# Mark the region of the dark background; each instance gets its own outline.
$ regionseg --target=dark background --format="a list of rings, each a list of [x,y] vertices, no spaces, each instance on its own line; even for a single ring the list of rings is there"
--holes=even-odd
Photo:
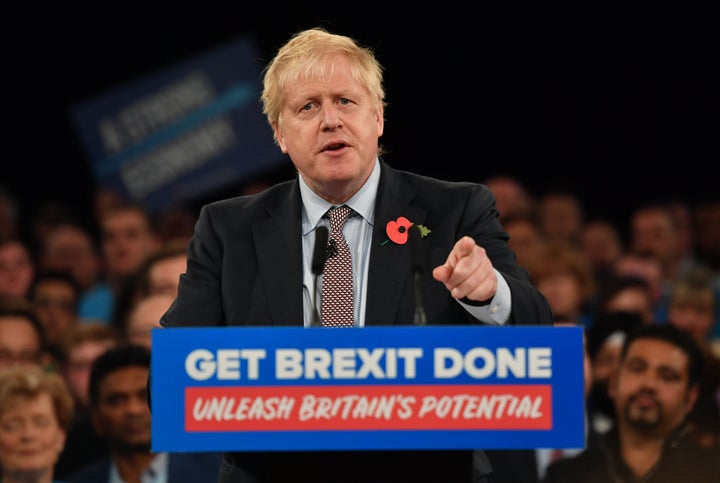
[[[97,6],[83,7],[29,5],[6,17],[6,25],[17,29],[4,57],[5,95],[6,145],[0,184],[19,197],[26,217],[49,199],[73,205],[84,217],[89,211],[94,180],[67,113],[72,104],[173,64],[240,36],[255,39],[265,62],[294,31],[318,25],[351,36],[374,49],[386,71],[387,106],[385,133],[381,141],[389,152],[385,158],[393,166],[447,179],[480,181],[493,174],[512,173],[537,194],[558,186],[570,186],[581,194],[590,216],[607,216],[623,224],[633,206],[649,198],[678,198],[693,202],[717,193],[718,139],[719,39],[709,11],[656,11],[549,10],[514,6],[514,11],[495,12],[479,5],[456,8],[445,1],[426,9],[367,3],[283,6],[279,4],[219,6],[204,2],[187,5],[171,4],[164,8],[100,2]]]

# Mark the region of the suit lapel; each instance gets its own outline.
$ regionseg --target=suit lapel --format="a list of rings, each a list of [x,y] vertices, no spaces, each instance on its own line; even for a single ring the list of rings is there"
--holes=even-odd
[[[424,224],[427,214],[424,210],[414,207],[411,203],[416,194],[415,190],[401,179],[394,170],[383,164],[378,189],[371,250],[369,264],[365,325],[387,325],[396,321],[403,290],[411,280],[411,262],[409,244],[400,245],[388,240],[386,226],[389,221],[395,221],[402,216],[416,224]],[[413,323],[411,319],[407,321],[398,320],[399,323]]]
[[[267,322],[276,325],[303,325],[303,274],[301,213],[299,192],[296,182],[288,198],[270,200],[266,206],[270,217],[252,225],[253,235],[258,259],[260,280],[267,295],[271,320]]]

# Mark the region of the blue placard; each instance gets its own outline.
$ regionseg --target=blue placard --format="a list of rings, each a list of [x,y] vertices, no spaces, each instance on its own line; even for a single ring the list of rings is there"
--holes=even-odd
[[[238,327],[153,329],[152,385],[152,451],[218,451],[527,448],[547,447],[582,448],[585,440],[582,327],[376,326],[353,329],[274,327]]]
[[[99,184],[110,187],[155,211],[173,207],[277,166],[289,162],[273,142],[271,129],[262,111],[259,99],[261,87],[261,67],[256,46],[248,39],[237,39],[190,59],[78,103],[71,110],[71,116]]]

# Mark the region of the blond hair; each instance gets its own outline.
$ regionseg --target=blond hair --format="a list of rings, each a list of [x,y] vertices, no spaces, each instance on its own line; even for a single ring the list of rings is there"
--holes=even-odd
[[[48,394],[51,398],[55,414],[59,425],[65,432],[69,431],[72,422],[74,403],[72,396],[64,380],[59,374],[47,371],[39,366],[14,366],[0,370],[0,415],[5,413],[17,402],[35,398],[42,394]]]
[[[373,99],[377,109],[385,105],[385,94],[383,84],[383,69],[371,49],[361,46],[353,39],[349,37],[330,33],[321,28],[317,27],[299,32],[280,48],[275,56],[264,70],[263,89],[261,97],[264,113],[273,129],[279,124],[282,110],[285,100],[287,84],[292,81],[314,78],[325,78],[333,73],[334,65],[331,59],[339,53],[351,61],[351,75],[355,80],[364,85]],[[275,132],[274,141],[278,142]]]

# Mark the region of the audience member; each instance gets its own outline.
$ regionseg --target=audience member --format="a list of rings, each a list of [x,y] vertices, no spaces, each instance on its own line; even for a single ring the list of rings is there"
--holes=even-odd
[[[98,434],[105,438],[111,450],[108,457],[79,469],[66,477],[67,483],[98,483],[154,481],[164,481],[179,483],[213,482],[217,480],[221,459],[218,453],[153,453],[151,449],[151,418],[148,402],[147,384],[150,367],[150,350],[145,347],[132,345],[121,345],[110,349],[98,357],[93,364],[90,382],[90,395],[92,419]]]
[[[591,429],[597,433],[605,433],[613,427],[616,418],[615,409],[609,395],[609,386],[612,375],[617,371],[620,364],[622,347],[628,334],[642,325],[646,325],[640,315],[634,312],[610,312],[606,311],[599,314],[595,322],[591,327],[586,329],[587,341],[587,348],[591,366],[592,376],[592,384],[587,402],[588,417]]]
[[[45,244],[48,236],[59,226],[78,223],[77,216],[69,205],[55,200],[42,200],[29,218],[29,240],[32,251],[36,254],[40,252]]]
[[[77,313],[81,289],[76,280],[67,272],[59,271],[57,272],[37,272],[29,291],[29,299],[33,306],[36,314],[44,329],[49,350],[54,354],[58,355],[62,341],[68,331],[79,322]]]
[[[0,475],[3,483],[52,483],[55,462],[63,448],[73,412],[72,398],[62,378],[57,374],[48,372],[37,366],[18,366],[0,370]]]
[[[713,285],[718,297],[720,297],[720,198],[705,200],[698,203],[693,210],[694,250],[697,261],[710,269],[713,274]],[[715,325],[712,336],[720,343],[720,322]],[[720,321],[720,303],[717,303],[715,319]]]
[[[157,328],[161,328],[160,319],[164,313],[168,310],[175,298],[174,296],[162,293],[157,293],[145,297],[136,302],[130,311],[126,323],[126,338],[130,343],[151,348],[151,341],[152,329]]]
[[[36,269],[36,265],[30,249],[24,242],[16,238],[4,240],[0,239],[0,298],[9,297],[26,298],[28,294]]]
[[[108,325],[96,322],[76,325],[64,337],[61,351],[60,368],[63,375],[74,398],[76,413],[89,413],[89,383],[92,364],[98,357],[110,348],[121,344],[124,340],[121,334]]]
[[[624,252],[625,248],[621,233],[618,227],[607,219],[597,218],[586,221],[581,229],[580,238],[580,247],[583,254],[588,261],[595,275],[598,285],[602,284],[606,279],[614,273],[615,264]]]
[[[621,276],[630,276],[644,279],[650,287],[651,292],[653,295],[653,303],[654,309],[653,320],[658,321],[666,320],[666,316],[668,299],[668,295],[663,282],[662,267],[660,261],[651,255],[632,252],[625,252],[615,264],[615,274]]]
[[[529,216],[513,216],[506,217],[503,225],[510,238],[508,242],[511,249],[515,252],[517,259],[517,263],[524,268],[532,275],[532,271],[534,266],[542,255],[544,247],[545,240],[535,217]]]
[[[693,211],[694,251],[699,263],[706,265],[713,271],[715,284],[715,288],[720,290],[720,198],[716,198],[701,201],[695,207]]]
[[[690,264],[695,260],[694,248],[695,245],[694,240],[695,236],[693,222],[693,208],[690,203],[683,199],[679,198],[672,198],[667,203],[675,221],[675,225],[677,230],[677,236],[679,241],[678,245],[680,253],[685,254],[685,257]]]
[[[654,324],[640,326],[629,334],[623,346],[620,367],[613,377],[610,387],[610,393],[618,420],[615,427],[600,437],[577,456],[559,460],[548,467],[544,483],[567,482],[600,483],[613,482],[672,482],[715,483],[720,473],[720,459],[717,452],[697,445],[687,436],[684,423],[698,396],[703,360],[702,352],[689,334],[669,324]]]
[[[693,261],[693,257],[691,253],[683,251],[683,241],[678,222],[669,203],[651,202],[635,208],[631,214],[630,221],[630,249],[636,253],[652,256],[660,262],[662,273],[663,293],[667,294],[671,285]]]
[[[534,213],[536,201],[534,197],[522,182],[517,178],[511,175],[505,174],[499,174],[488,177],[484,180],[484,184],[490,189],[495,198],[495,204],[499,213],[498,218],[504,226],[506,219],[517,217],[522,217],[530,216]]]
[[[113,296],[113,308],[111,318],[111,324],[120,329],[133,302],[140,271],[146,261],[160,249],[161,242],[156,232],[151,214],[141,205],[134,203],[127,203],[113,206],[104,211],[100,222],[103,260],[105,269],[105,277],[111,288]]]
[[[99,225],[104,214],[114,208],[122,205],[128,203],[128,197],[118,189],[107,185],[99,184],[94,187],[94,191],[92,195],[92,213],[95,223]]]
[[[689,333],[701,348],[705,356],[703,376],[701,380],[700,394],[693,410],[688,417],[688,422],[699,443],[720,450],[720,407],[715,399],[715,395],[720,385],[720,355],[716,354],[711,343],[711,335],[716,322],[715,318],[717,298],[714,290],[710,271],[700,265],[689,270],[672,286],[668,311],[668,322]]]
[[[546,298],[556,319],[561,319],[574,322],[584,326],[589,324],[589,319],[591,312],[591,302],[596,289],[594,275],[589,265],[578,249],[563,242],[554,241],[544,244],[543,250],[536,263],[530,268],[531,282]]]
[[[164,294],[171,295],[174,299],[177,295],[180,275],[185,273],[187,265],[187,241],[180,239],[177,239],[164,243],[161,249],[149,258],[141,268],[139,277],[138,290],[140,296],[144,296],[158,294]]]
[[[102,249],[102,253],[106,276],[110,284],[115,288],[122,284],[129,277],[135,276],[141,267],[160,247],[161,243],[155,231],[151,214],[139,204],[128,203],[110,208],[105,211],[100,221]]]
[[[47,360],[46,347],[46,340],[43,328],[30,303],[23,299],[6,299],[0,301],[0,369],[17,365],[37,365],[42,367],[55,361]]]
[[[82,290],[78,310],[78,317],[80,321],[101,321],[105,323],[110,323],[112,308],[112,292],[109,286],[104,282],[104,271],[102,259],[97,245],[90,230],[77,223],[65,223],[56,227],[46,238],[40,254],[39,265],[43,270],[62,271],[70,273],[79,283]]]
[[[96,322],[89,322],[73,326],[63,341],[60,363],[61,372],[73,396],[75,407],[73,421],[67,436],[65,447],[55,467],[55,477],[62,478],[83,466],[107,456],[109,452],[107,442],[96,433],[90,417],[89,384],[92,365],[98,357],[112,347],[119,345],[123,340],[120,334],[111,326]]]
[[[577,249],[580,245],[581,231],[584,223],[585,213],[581,198],[575,193],[566,189],[557,188],[545,192],[538,200],[538,218],[541,230],[545,237],[551,241],[567,244]]]
[[[657,322],[655,318],[655,308],[652,290],[646,279],[635,276],[612,275],[598,289],[596,296],[595,314],[610,312],[626,312],[638,314],[646,325]]]
[[[169,243],[171,244],[178,243],[187,245],[193,233],[197,215],[194,210],[186,207],[176,206],[156,214],[154,217],[155,230],[160,241],[165,244]]]

